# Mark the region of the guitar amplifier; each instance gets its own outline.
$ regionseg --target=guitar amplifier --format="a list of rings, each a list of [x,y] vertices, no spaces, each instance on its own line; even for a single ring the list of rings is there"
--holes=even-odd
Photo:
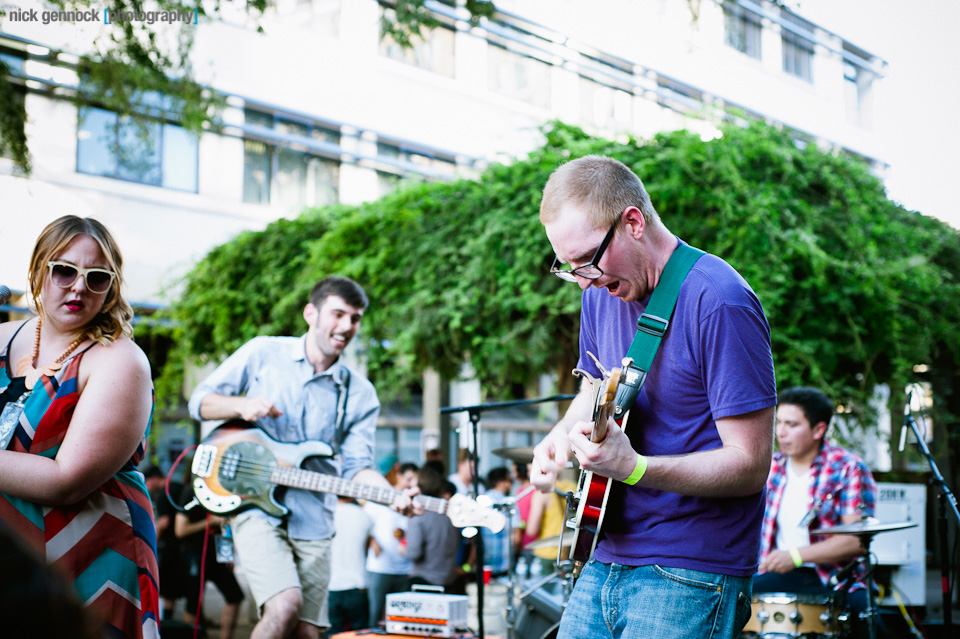
[[[898,606],[898,601],[891,595],[891,588],[897,588],[905,605],[922,606],[927,605],[926,568],[926,509],[927,484],[890,483],[878,482],[878,493],[875,515],[880,522],[916,522],[916,527],[880,533],[873,538],[870,549],[875,556],[877,582],[883,585],[886,595],[876,603],[882,606]]]
[[[464,595],[454,595],[417,591],[392,593],[386,595],[386,632],[394,634],[451,638],[457,635],[468,626],[468,597]]]

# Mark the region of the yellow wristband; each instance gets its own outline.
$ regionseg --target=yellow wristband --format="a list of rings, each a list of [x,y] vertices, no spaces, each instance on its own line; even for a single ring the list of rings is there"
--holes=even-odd
[[[622,482],[628,485],[635,485],[643,476],[647,467],[647,461],[646,457],[638,453],[636,466],[632,473]]]
[[[803,560],[798,549],[796,548],[792,548],[788,551],[793,561],[795,567],[799,567],[803,565]]]

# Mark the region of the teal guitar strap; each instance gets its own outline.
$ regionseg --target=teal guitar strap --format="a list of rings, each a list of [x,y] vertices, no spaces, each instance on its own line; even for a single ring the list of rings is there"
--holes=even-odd
[[[614,418],[619,420],[634,404],[661,342],[667,330],[675,308],[681,286],[693,265],[705,252],[681,243],[672,254],[648,303],[645,311],[637,321],[637,331],[624,361],[620,384],[617,391]]]

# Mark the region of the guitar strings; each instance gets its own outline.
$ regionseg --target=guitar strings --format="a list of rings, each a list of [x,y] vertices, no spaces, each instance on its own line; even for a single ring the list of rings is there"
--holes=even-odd
[[[265,481],[269,482],[275,471],[292,475],[315,472],[296,467],[249,460],[242,458],[236,462],[235,477]],[[398,493],[397,489],[376,486],[359,482],[352,482],[341,477],[330,475],[323,475],[336,485],[341,487],[347,483],[351,483],[357,487],[356,491],[361,499],[373,499],[369,496],[364,496],[372,491],[383,502],[381,495],[385,493],[394,496]],[[413,498],[427,507],[434,505],[429,509],[445,514],[449,506],[449,501],[444,499],[420,494]],[[215,459],[222,464],[226,456],[222,454],[218,454]],[[302,485],[298,484],[288,487],[309,489],[306,482]]]

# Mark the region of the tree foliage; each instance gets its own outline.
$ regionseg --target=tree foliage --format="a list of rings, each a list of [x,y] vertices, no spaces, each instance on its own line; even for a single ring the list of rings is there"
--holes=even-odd
[[[869,419],[869,399],[876,384],[885,383],[895,389],[915,380],[914,364],[929,364],[939,396],[950,400],[957,364],[960,246],[956,231],[938,221],[900,208],[886,198],[882,184],[855,160],[808,145],[801,149],[788,134],[762,124],[724,128],[722,138],[706,141],[686,131],[659,134],[651,139],[618,142],[590,137],[577,129],[556,122],[544,129],[545,145],[511,165],[493,165],[476,180],[410,185],[374,203],[310,211],[294,221],[283,220],[213,250],[188,277],[185,295],[171,307],[181,359],[217,358],[256,334],[300,334],[304,329],[301,311],[311,284],[327,273],[356,277],[366,288],[373,302],[364,320],[362,348],[381,394],[389,397],[413,382],[428,367],[454,379],[468,363],[491,396],[500,396],[510,385],[529,385],[544,371],[557,370],[567,377],[576,351],[579,289],[545,273],[553,256],[537,217],[541,190],[549,174],[563,161],[591,153],[614,155],[641,175],[667,226],[685,240],[726,259],[750,282],[763,303],[771,325],[779,386],[806,384],[821,387],[861,419]]]

